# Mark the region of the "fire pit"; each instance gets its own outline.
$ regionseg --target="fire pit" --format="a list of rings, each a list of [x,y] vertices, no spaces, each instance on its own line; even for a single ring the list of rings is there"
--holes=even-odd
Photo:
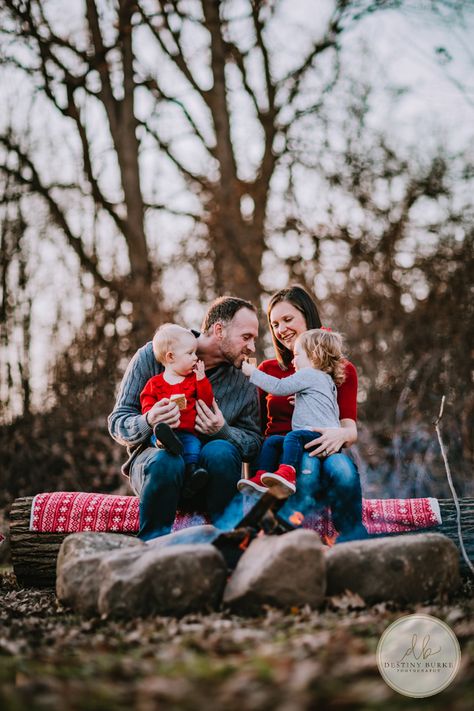
[[[278,512],[289,497],[288,491],[278,487],[274,487],[262,495],[232,530],[219,533],[216,539],[212,543],[222,554],[226,562],[229,571],[234,570],[242,554],[256,537],[263,534],[272,535],[280,535],[293,530],[302,524],[304,517],[300,512],[295,512],[289,517],[294,520],[294,525],[280,516]]]

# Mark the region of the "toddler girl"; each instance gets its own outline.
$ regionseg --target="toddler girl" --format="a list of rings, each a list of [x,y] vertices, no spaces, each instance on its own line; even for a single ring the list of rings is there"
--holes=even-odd
[[[296,490],[296,469],[301,459],[305,445],[317,436],[312,428],[340,426],[336,386],[344,382],[345,372],[345,358],[342,352],[342,336],[338,333],[321,329],[312,329],[301,334],[295,342],[294,351],[294,359],[295,373],[283,379],[273,377],[244,362],[241,367],[244,374],[250,377],[250,381],[266,392],[279,396],[295,395],[295,405],[292,420],[292,431],[285,436],[273,435],[264,441],[257,463],[256,477],[261,476],[261,481],[264,486],[271,487],[277,485],[283,487],[293,494]],[[250,487],[247,479],[241,479],[238,483],[238,489],[245,492]]]

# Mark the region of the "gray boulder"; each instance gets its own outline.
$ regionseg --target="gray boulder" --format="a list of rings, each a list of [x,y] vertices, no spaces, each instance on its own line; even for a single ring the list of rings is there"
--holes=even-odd
[[[62,603],[86,614],[97,614],[100,579],[97,573],[99,564],[104,556],[118,550],[126,552],[133,557],[139,555],[146,545],[139,539],[121,534],[86,532],[72,534],[66,537],[62,543],[57,560],[56,595]]]
[[[216,609],[220,603],[227,575],[226,564],[221,554],[210,544],[181,544],[168,547],[149,546],[136,557],[132,557],[125,551],[117,551],[102,558],[97,574],[100,581],[98,604],[100,613],[109,616],[132,617],[153,614],[179,616],[192,611],[206,611]]]
[[[439,533],[421,533],[342,543],[331,548],[326,555],[327,569],[327,594],[331,596],[341,594],[348,590],[358,594],[369,603],[390,600],[401,602],[421,602],[455,590],[459,584],[459,555],[456,545],[447,537]]]
[[[306,605],[316,608],[323,602],[326,585],[324,550],[318,534],[312,531],[300,529],[281,536],[262,536],[254,540],[241,558],[226,587],[224,594],[224,604],[240,612],[253,614],[261,611],[263,605],[270,605],[281,608]]]
[[[221,531],[213,525],[206,524],[204,525],[192,526],[175,532],[152,539],[146,542],[147,547],[152,547],[156,549],[171,546],[185,544],[196,544],[211,543],[217,538]]]

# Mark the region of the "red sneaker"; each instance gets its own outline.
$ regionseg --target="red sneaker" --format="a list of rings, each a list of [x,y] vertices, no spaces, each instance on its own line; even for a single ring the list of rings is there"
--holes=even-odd
[[[261,478],[265,470],[262,470],[257,472],[255,476],[249,479],[243,478],[238,481],[237,487],[240,492],[245,493],[266,492],[268,487],[262,483]]]
[[[280,485],[294,493],[296,490],[296,472],[294,467],[284,464],[280,464],[278,468],[274,473],[268,472],[264,473],[261,478],[263,484],[270,488],[274,486]]]

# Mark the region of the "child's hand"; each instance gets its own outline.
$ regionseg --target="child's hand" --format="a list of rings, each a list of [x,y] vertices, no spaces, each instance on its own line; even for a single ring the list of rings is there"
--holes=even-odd
[[[195,374],[196,372],[197,380],[201,380],[205,378],[205,368],[204,363],[202,360],[198,360],[195,365],[194,370]]]
[[[256,368],[256,366],[255,365],[251,365],[249,362],[244,360],[242,363],[242,372],[248,377],[250,377],[253,372]]]

